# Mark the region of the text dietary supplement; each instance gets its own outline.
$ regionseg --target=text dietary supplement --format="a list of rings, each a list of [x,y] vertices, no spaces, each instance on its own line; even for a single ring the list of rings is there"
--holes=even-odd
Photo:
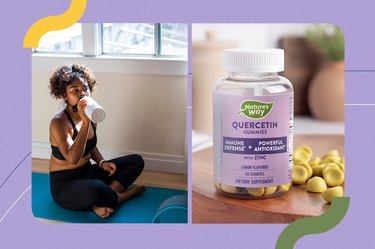
[[[288,79],[278,76],[278,72],[284,71],[284,51],[280,49],[265,49],[261,50],[243,49],[229,49],[224,51],[224,65],[229,76],[219,79],[216,83],[213,91],[214,121],[214,175],[215,187],[221,192],[227,195],[242,198],[256,199],[277,196],[288,191],[292,179],[293,125],[293,87]]]

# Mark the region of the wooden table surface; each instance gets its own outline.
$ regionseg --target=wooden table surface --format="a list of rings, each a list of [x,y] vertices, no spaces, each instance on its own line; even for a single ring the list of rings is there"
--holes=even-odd
[[[217,192],[213,185],[213,170],[212,147],[192,154],[192,166],[193,170],[192,175],[193,186],[192,199],[192,219],[193,223],[289,223],[299,218],[309,216],[318,216],[325,212],[329,206],[324,200],[320,194],[306,192],[306,184],[292,186],[288,193],[279,197],[257,200],[245,200],[228,197]],[[344,154],[344,136],[338,135],[296,135],[294,138],[294,149],[301,145],[309,145],[313,150],[313,157],[318,156],[322,157],[328,151],[334,149],[339,150],[341,156]]]

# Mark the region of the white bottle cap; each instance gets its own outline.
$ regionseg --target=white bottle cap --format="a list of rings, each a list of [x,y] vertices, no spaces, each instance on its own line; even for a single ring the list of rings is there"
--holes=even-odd
[[[236,49],[228,49],[224,50],[224,67],[227,72],[251,73],[252,72],[256,73],[265,72],[279,72],[284,71],[284,49],[252,49],[238,48]]]

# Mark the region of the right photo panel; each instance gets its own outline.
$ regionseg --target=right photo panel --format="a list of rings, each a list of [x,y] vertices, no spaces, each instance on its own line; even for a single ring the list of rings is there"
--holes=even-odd
[[[344,128],[344,35],[340,27],[333,24],[192,24],[192,196],[192,223],[290,223],[300,218],[321,215],[327,211],[333,198],[343,196],[345,180]]]

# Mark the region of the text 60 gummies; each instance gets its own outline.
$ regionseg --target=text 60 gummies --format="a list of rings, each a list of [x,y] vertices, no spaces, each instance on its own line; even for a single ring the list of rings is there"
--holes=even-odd
[[[215,84],[213,93],[214,119],[214,180],[216,189],[224,194],[241,198],[255,199],[278,196],[288,191],[292,176],[293,126],[293,87],[288,79],[278,76],[278,72],[284,71],[284,51],[280,49],[264,49],[260,50],[246,49],[229,49],[224,51],[224,66],[229,76],[219,79]]]

